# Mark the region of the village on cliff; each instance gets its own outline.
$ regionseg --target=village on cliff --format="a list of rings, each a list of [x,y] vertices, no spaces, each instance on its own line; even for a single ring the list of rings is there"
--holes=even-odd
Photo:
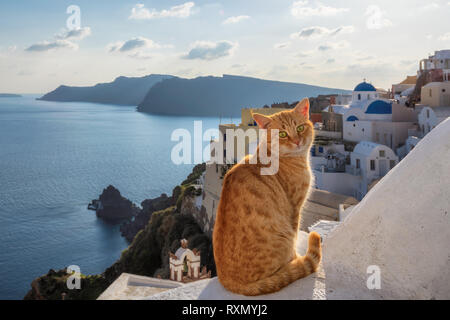
[[[383,280],[384,291],[367,290],[364,275],[368,264],[384,265],[397,264],[408,278],[420,272],[405,262],[428,250],[434,258],[440,245],[428,244],[436,247],[435,251],[426,247],[426,243],[419,244],[417,251],[405,249],[403,260],[385,263],[384,253],[389,249],[387,243],[404,231],[404,240],[421,241],[421,233],[408,228],[410,222],[399,223],[417,216],[417,223],[428,232],[439,234],[440,240],[447,244],[450,235],[447,197],[437,190],[428,190],[442,182],[441,189],[445,191],[449,176],[448,161],[449,157],[450,111],[450,50],[441,50],[420,61],[416,76],[408,76],[388,90],[380,89],[365,79],[349,95],[322,95],[311,99],[310,119],[314,124],[316,136],[310,155],[311,165],[315,179],[313,190],[302,212],[301,230],[298,251],[304,250],[307,232],[316,231],[325,239],[325,257],[335,257],[333,265],[324,260],[321,272],[304,280],[300,280],[280,292],[266,297],[291,299],[352,298],[450,298],[450,289],[445,282],[418,289],[413,286],[434,278],[430,274],[427,279],[418,278],[416,283],[400,284],[399,275],[393,280],[387,275]],[[245,298],[227,292],[200,263],[201,252],[189,249],[185,239],[180,239],[180,249],[170,255],[170,280],[123,273],[98,299],[216,299]],[[206,235],[211,237],[224,176],[232,164],[226,164],[227,145],[215,139],[211,144],[211,152],[223,156],[223,162],[207,162],[205,171],[194,185],[200,192],[190,200],[190,211]],[[288,103],[277,103],[257,108],[242,108],[240,124],[225,123],[218,125],[222,140],[226,140],[227,130],[258,130],[252,116],[253,112],[269,115],[296,106]],[[355,248],[345,248],[350,233],[368,236]],[[361,252],[361,261],[350,267],[351,252]],[[259,141],[255,140],[246,144],[246,153],[254,152]],[[428,209],[426,220],[418,216],[424,207]],[[442,176],[442,181],[431,181],[433,175]],[[444,256],[440,261],[447,267],[449,263]],[[335,275],[344,270],[347,278]],[[409,181],[401,181],[401,176],[408,176]],[[403,190],[394,189],[400,184]],[[360,280],[364,285],[356,284]]]

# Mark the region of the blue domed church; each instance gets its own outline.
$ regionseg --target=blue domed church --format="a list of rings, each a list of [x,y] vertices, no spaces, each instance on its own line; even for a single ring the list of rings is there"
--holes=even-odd
[[[414,120],[414,112],[402,105],[396,104],[394,100],[382,99],[374,86],[370,83],[364,81],[356,85],[352,93],[352,100],[349,105],[345,106],[342,113],[343,127],[343,139],[354,142],[367,141],[371,141],[386,145],[394,150],[408,137],[408,128],[412,127]]]

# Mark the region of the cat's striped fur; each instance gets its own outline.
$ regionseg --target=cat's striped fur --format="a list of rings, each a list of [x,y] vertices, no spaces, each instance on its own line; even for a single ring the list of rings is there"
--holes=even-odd
[[[296,243],[299,227],[301,210],[309,192],[312,176],[309,164],[309,150],[314,138],[313,126],[309,119],[309,100],[304,98],[295,109],[285,111],[269,116],[254,114],[254,119],[262,129],[278,129],[288,134],[285,138],[279,138],[279,169],[275,175],[260,175],[262,163],[249,164],[248,157],[235,166],[225,175],[213,233],[214,256],[219,280],[225,288],[233,292],[246,295],[257,295],[275,292],[294,281],[316,271],[321,259],[321,245],[320,236],[314,232],[310,233],[306,256],[299,256],[296,252]],[[268,145],[275,138],[268,134]],[[299,126],[303,126],[303,130],[299,131]]]

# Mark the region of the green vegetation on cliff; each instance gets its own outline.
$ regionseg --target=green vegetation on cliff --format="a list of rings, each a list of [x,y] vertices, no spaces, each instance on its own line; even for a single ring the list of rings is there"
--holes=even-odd
[[[179,209],[184,198],[190,196],[196,191],[192,186],[205,170],[205,164],[195,166],[193,171],[184,182],[173,191],[177,196],[176,205],[152,213],[150,220],[144,229],[138,232],[129,247],[123,251],[119,260],[99,275],[82,275],[81,284],[81,289],[68,290],[66,284],[69,275],[63,270],[56,271],[50,270],[49,273],[36,279],[32,283],[32,288],[25,297],[25,299],[62,299],[62,293],[66,293],[66,299],[95,299],[123,272],[146,276],[160,276],[164,278],[169,278],[169,251],[173,252],[180,247],[180,240],[184,238],[189,241],[189,249],[197,248],[201,253],[201,266],[205,266],[215,275],[215,267],[211,240],[204,233],[191,214],[181,214]]]

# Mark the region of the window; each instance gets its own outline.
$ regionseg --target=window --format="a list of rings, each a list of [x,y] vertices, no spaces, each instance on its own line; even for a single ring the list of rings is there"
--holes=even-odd
[[[224,135],[224,141],[226,141],[226,132]]]
[[[356,168],[359,169],[360,167],[360,159],[356,159]]]
[[[367,97],[368,100],[370,100],[370,94],[368,94]]]
[[[392,169],[395,165],[395,160],[390,160],[390,169]]]
[[[381,157],[385,157],[385,151],[384,150],[380,150],[379,152],[379,156]]]
[[[361,100],[361,94],[358,94],[358,100]]]
[[[375,169],[375,160],[370,160],[370,170],[374,171]]]
[[[427,118],[431,117],[430,116],[430,113],[428,109],[426,113],[427,114]]]
[[[429,97],[432,97],[432,89],[429,89]]]
[[[216,164],[215,168],[216,166],[216,173],[218,173],[218,164]]]
[[[376,140],[378,143],[379,139],[379,134],[377,131],[376,136]]]

